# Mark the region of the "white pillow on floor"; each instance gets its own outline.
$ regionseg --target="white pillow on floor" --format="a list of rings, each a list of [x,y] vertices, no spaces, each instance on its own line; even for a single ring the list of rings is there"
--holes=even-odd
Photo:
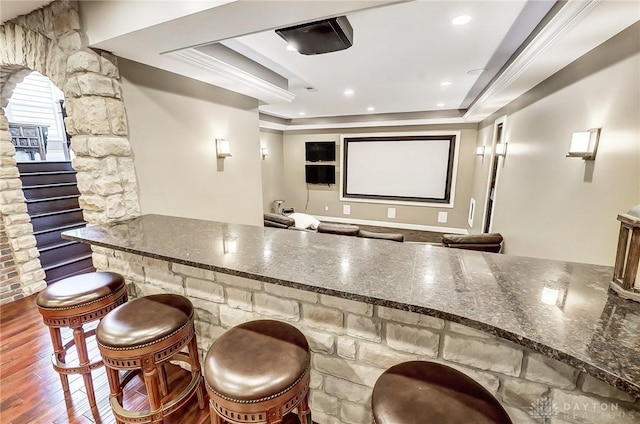
[[[310,215],[302,213],[293,213],[287,216],[295,220],[295,227],[301,229],[312,229],[316,230],[321,221],[318,220]]]

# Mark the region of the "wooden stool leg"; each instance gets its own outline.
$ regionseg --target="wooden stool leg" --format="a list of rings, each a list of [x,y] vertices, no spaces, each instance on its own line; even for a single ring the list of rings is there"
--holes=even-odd
[[[59,328],[55,327],[49,327],[50,333],[51,338],[55,354],[58,361],[64,363],[65,361],[66,352],[63,346],[61,332]],[[68,377],[65,373],[59,373],[60,378],[64,393],[65,399],[70,400],[71,398]]]
[[[169,391],[167,377],[165,368],[164,363],[157,366],[160,384],[160,391],[162,395],[163,396],[167,396]]]
[[[188,349],[191,363],[191,369],[192,377],[197,371],[201,371],[201,366],[199,360],[196,336],[194,335],[190,341]],[[200,409],[205,409],[204,384],[201,376],[196,393],[198,400],[198,404]]]
[[[106,372],[110,390],[110,398],[115,398],[122,407],[123,401],[123,395],[122,388],[120,384],[120,378],[119,371],[115,369],[110,368],[105,365]],[[116,418],[116,424],[122,424],[122,422]]]
[[[298,406],[297,405],[298,414],[301,424],[313,424],[311,416],[311,411],[309,407],[308,401],[309,391],[305,395],[301,400]]]
[[[224,424],[224,420],[220,417],[211,403],[210,404],[210,412],[211,424]]]
[[[80,367],[89,365],[89,360],[84,333],[82,326],[73,328],[73,335],[75,344],[78,354]],[[90,407],[95,410],[96,406],[96,402],[92,378],[90,369],[85,373],[83,373],[83,378],[86,389]]]
[[[158,367],[155,363],[153,356],[148,356],[142,359],[143,376],[147,392],[149,407],[152,417],[152,423],[157,424],[155,423],[161,424],[163,420],[161,410],[162,404],[160,392],[160,385],[158,371]]]

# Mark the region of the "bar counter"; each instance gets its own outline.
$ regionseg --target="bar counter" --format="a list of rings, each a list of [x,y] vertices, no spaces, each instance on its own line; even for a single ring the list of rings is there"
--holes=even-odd
[[[297,289],[435,317],[464,325],[510,341],[574,367],[635,397],[640,398],[640,305],[620,298],[607,289],[613,273],[612,267],[547,260],[462,250],[414,243],[402,243],[318,233],[215,222],[156,215],[146,215],[133,220],[103,227],[89,227],[65,232],[62,237],[101,247]]]

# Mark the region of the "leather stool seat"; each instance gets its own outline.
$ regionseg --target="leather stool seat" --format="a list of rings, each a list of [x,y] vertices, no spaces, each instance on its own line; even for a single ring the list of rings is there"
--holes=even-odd
[[[116,309],[104,318],[99,327],[98,334],[98,341],[101,345],[117,349],[135,348],[137,346],[157,342],[186,325],[193,312],[193,307],[190,301],[181,296],[169,295],[157,295],[135,299],[126,307]]]
[[[94,329],[85,331],[84,325],[101,319],[114,309],[127,301],[127,295],[124,278],[120,274],[108,272],[92,272],[69,277],[47,286],[37,297],[36,303],[45,323],[49,328],[54,349],[53,360],[54,370],[59,373],[64,394],[67,399],[71,398],[67,374],[82,374],[91,408],[95,410],[96,404],[91,371],[103,365],[102,358],[89,358],[86,339],[96,334]],[[66,352],[75,345],[78,356],[78,365],[66,362]],[[63,345],[61,329],[67,327],[73,329],[73,340]]]
[[[107,369],[107,376],[110,388],[110,404],[117,422],[134,423],[148,422],[162,423],[164,418],[179,410],[196,393],[200,408],[204,408],[204,394],[194,326],[194,308],[190,301],[183,296],[171,294],[158,294],[136,299],[115,309],[102,320],[98,326],[96,335],[101,354]],[[137,373],[142,373],[149,402],[149,411],[130,411],[123,408],[123,388]],[[181,392],[171,398],[167,398],[169,391],[164,364],[169,361],[177,361],[187,363],[191,371],[191,381]],[[119,371],[126,371],[121,380]],[[188,353],[181,352],[184,347],[188,347]]]
[[[96,272],[92,273],[82,274],[66,278],[48,286],[39,294],[36,300],[38,306],[42,308],[51,309],[60,309],[77,307],[88,303],[93,302],[117,292],[125,287],[125,281],[122,275],[109,272]]]
[[[388,369],[376,381],[372,396],[372,406],[373,420],[375,424],[423,424],[427,423],[442,424],[512,424],[508,415],[496,399],[477,382],[451,367],[436,363],[424,361],[413,361],[399,364]]]
[[[304,335],[294,327],[286,323],[272,320],[259,320],[245,323],[232,328],[216,340],[207,353],[205,360],[204,373],[206,385],[211,399],[211,414],[212,422],[248,423],[253,422],[267,423],[277,421],[276,417],[285,417],[288,412],[297,408],[301,422],[311,424],[310,414],[307,402],[309,378],[310,358],[309,345]]]

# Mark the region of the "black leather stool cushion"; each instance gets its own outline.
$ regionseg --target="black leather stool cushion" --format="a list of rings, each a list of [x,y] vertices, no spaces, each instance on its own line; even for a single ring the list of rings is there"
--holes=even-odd
[[[450,367],[435,363],[423,361],[414,361],[399,364],[390,368],[381,375],[374,386],[372,398],[372,411],[376,424],[512,424],[510,418],[495,398],[479,384],[462,373]]]
[[[47,286],[38,296],[36,301],[38,306],[49,309],[66,308],[78,306],[93,301],[97,300],[116,292],[124,287],[125,283],[123,276],[116,273],[106,272],[93,272],[69,277]]]
[[[272,320],[259,320],[245,323],[230,329],[214,342],[205,359],[204,370],[205,379],[210,388],[223,397],[233,401],[260,400],[287,390],[302,377],[310,362],[309,346],[305,336],[296,328],[286,323]]]
[[[183,296],[171,294],[157,294],[136,299],[118,307],[105,316],[98,326],[96,332],[97,341],[104,346],[114,348],[131,348],[156,341],[178,330],[188,322],[193,313],[193,307],[190,301]]]

